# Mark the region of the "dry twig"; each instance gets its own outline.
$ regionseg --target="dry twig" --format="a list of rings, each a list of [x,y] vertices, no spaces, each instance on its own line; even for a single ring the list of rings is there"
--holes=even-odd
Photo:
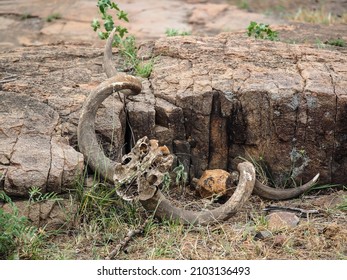
[[[114,250],[112,250],[108,257],[105,259],[109,260],[113,259],[117,256],[118,256],[121,251],[125,249],[125,248],[131,240],[135,236],[138,234],[143,233],[144,230],[146,226],[150,219],[151,218],[147,218],[144,222],[139,228],[134,230],[130,230],[122,241],[116,246]]]
[[[263,209],[263,211],[269,212],[274,211],[282,211],[298,213],[302,216],[305,217],[310,214],[317,214],[321,213],[317,210],[308,210],[299,208],[291,207],[287,207],[271,205]]]

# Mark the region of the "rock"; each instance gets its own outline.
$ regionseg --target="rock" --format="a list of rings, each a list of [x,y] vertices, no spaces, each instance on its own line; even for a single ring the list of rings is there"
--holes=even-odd
[[[228,190],[232,185],[232,182],[231,177],[229,173],[223,170],[219,169],[214,169],[216,170],[207,170],[205,171],[197,182],[197,189],[201,197],[205,198],[214,195],[222,196],[226,194]]]
[[[185,134],[191,146],[191,166],[196,177],[200,177],[203,171],[211,168],[236,169],[238,156],[258,158],[262,157],[271,170],[276,181],[280,182],[285,172],[295,174],[298,180],[308,181],[320,172],[320,183],[332,182],[346,184],[347,164],[346,142],[347,128],[345,124],[347,97],[346,85],[347,75],[344,69],[347,61],[346,57],[343,53],[281,43],[241,38],[234,34],[223,34],[214,38],[204,37],[165,38],[154,42],[153,53],[160,56],[156,63],[150,78],[154,95],[167,101],[182,109],[185,123]]]
[[[254,239],[255,240],[263,240],[269,238],[271,238],[273,236],[271,232],[267,230],[262,230],[264,231],[260,231],[255,234]]]
[[[275,235],[273,239],[273,245],[276,246],[282,247],[285,243],[287,241],[288,237],[283,234],[277,234],[279,235]]]
[[[346,184],[347,172],[346,120],[347,92],[346,56],[341,52],[275,42],[255,40],[228,33],[215,37],[170,37],[147,43],[148,57],[157,56],[150,78],[143,80],[143,94],[129,98],[127,102],[128,118],[135,140],[145,136],[157,138],[177,154],[191,178],[201,176],[206,169],[218,169],[235,170],[240,156],[257,158],[262,157],[272,171],[275,180],[280,181],[285,170],[297,174],[297,179],[305,181],[320,173],[320,183],[337,183]],[[1,176],[0,185],[8,194],[26,196],[28,188],[34,185],[45,191],[63,192],[67,188],[72,187],[73,178],[82,170],[82,156],[78,153],[76,132],[81,107],[86,96],[106,77],[102,68],[102,49],[85,45],[59,44],[49,46],[27,47],[0,53],[0,76],[14,75],[14,80],[0,84],[0,170]],[[109,156],[117,160],[124,150],[115,143],[132,142],[125,126],[126,118],[121,101],[116,94],[104,102],[98,113],[96,127],[98,137]]]
[[[48,200],[36,202],[20,201],[14,202],[14,206],[18,209],[19,216],[23,216],[28,218],[31,223],[35,226],[39,228],[43,228],[48,231],[73,228],[76,222],[77,206],[73,204],[69,199],[62,199],[58,201]],[[8,204],[6,204],[1,207],[5,212],[12,213],[13,207]]]
[[[189,23],[199,24],[203,24],[206,22],[208,18],[216,18],[222,12],[228,8],[230,6],[227,4],[219,4],[209,3],[207,4],[202,4],[198,5],[194,8],[192,13],[188,20]]]
[[[294,213],[284,212],[276,212],[269,214],[267,217],[268,225],[268,229],[272,231],[276,231],[284,229],[293,228],[298,224],[300,220]]]
[[[47,105],[27,96],[12,93],[0,92],[0,150],[1,154],[0,161],[1,168],[5,174],[4,189],[8,195],[21,196],[27,196],[29,188],[33,186],[40,187],[43,192],[52,191],[59,193],[73,185],[77,177],[83,171],[83,156],[67,144],[64,139],[58,136],[54,136],[54,132],[59,120],[59,115]]]

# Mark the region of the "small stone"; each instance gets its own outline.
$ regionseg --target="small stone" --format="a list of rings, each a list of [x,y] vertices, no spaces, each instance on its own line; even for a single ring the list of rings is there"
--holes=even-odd
[[[197,183],[197,189],[201,197],[205,198],[214,195],[224,196],[227,192],[227,186],[231,186],[232,182],[231,178],[230,173],[221,169],[216,169],[212,170],[207,170],[206,169]]]
[[[270,231],[264,230],[262,231],[260,231],[255,234],[254,239],[255,240],[261,240],[272,237],[272,233]]]
[[[275,212],[273,213],[272,213],[267,216],[268,224],[268,229],[272,231],[274,231],[284,229],[293,228],[298,224],[300,219],[293,213],[285,212]]]
[[[274,246],[280,246],[278,247],[284,246],[282,245],[286,242],[287,238],[285,235],[281,234],[274,236],[273,243]]]

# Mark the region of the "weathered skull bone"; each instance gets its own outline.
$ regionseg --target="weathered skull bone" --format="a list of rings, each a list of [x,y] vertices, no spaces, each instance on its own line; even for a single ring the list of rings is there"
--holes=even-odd
[[[141,200],[146,200],[152,198],[157,190],[161,188],[164,180],[165,173],[170,171],[171,169],[174,158],[166,146],[159,147],[157,140],[149,140],[146,136],[137,141],[131,152],[123,156],[121,163],[117,163],[115,167],[114,182],[116,188],[117,194],[126,200],[132,200],[136,199]]]

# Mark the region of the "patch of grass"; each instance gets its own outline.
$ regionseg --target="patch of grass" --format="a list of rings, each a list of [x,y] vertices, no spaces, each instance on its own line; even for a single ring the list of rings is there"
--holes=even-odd
[[[33,17],[30,13],[24,13],[20,15],[20,20],[22,20],[22,21]]]
[[[177,29],[167,28],[169,29],[166,29],[165,33],[167,37],[182,36],[187,36],[191,35],[191,32],[184,31],[180,31]]]
[[[308,165],[310,160],[305,150],[298,150],[295,148],[293,148],[289,155],[290,155],[290,159],[291,165],[289,169],[282,172],[275,177],[263,156],[255,157],[247,154],[246,158],[240,157],[239,158],[245,161],[250,161],[254,165],[256,172],[257,179],[264,184],[270,186],[277,188],[284,188],[297,187],[297,183],[296,181],[298,177],[304,170]]]
[[[98,0],[97,5],[102,18],[103,24],[100,23],[99,19],[93,19],[91,26],[95,32],[97,32],[100,39],[104,40],[108,38],[110,33],[115,27],[116,33],[114,37],[113,45],[118,47],[120,54],[124,60],[124,68],[132,71],[136,75],[145,78],[149,77],[152,71],[154,60],[144,61],[137,57],[137,50],[136,41],[134,36],[129,36],[125,37],[125,34],[129,32],[126,28],[120,25],[116,25],[112,15],[108,12],[112,10],[116,11],[116,16],[119,21],[129,22],[128,15],[125,11],[121,10],[116,3],[109,0]]]
[[[144,78],[148,78],[149,77],[151,73],[153,68],[154,61],[152,58],[150,61],[146,62],[141,61],[135,65],[135,73],[136,75]]]
[[[262,39],[274,41],[280,40],[278,38],[278,33],[277,31],[273,31],[268,24],[259,23],[252,21],[247,28],[247,34],[249,37],[253,37],[257,39]]]
[[[250,5],[248,0],[238,0],[236,4],[239,9],[248,10],[250,10]]]
[[[313,10],[305,8],[299,8],[295,14],[288,17],[288,18],[293,20],[295,21],[311,23],[320,24],[324,24],[326,25],[338,23],[347,23],[347,15],[346,13],[344,14],[340,17],[334,16],[331,12],[327,12],[323,5],[318,9],[314,10]]]
[[[118,47],[119,51],[125,62],[125,68],[133,70],[135,75],[145,78],[149,77],[152,71],[153,66],[154,62],[154,58],[152,58],[147,61],[142,60],[137,57],[137,50],[136,41],[134,36],[130,36],[123,40],[121,41]]]
[[[315,44],[318,49],[322,49],[327,48],[327,45],[323,43],[325,42],[321,41],[323,40],[317,39],[315,40]]]
[[[344,41],[342,38],[338,38],[336,39],[331,39],[325,42],[325,44],[326,44],[339,47],[345,47],[346,45],[345,39]]]
[[[41,259],[41,252],[44,245],[44,231],[31,225],[26,217],[20,215],[17,207],[13,203],[11,199],[3,192],[0,192],[0,200],[6,202],[10,207],[10,211],[6,212],[0,207],[0,259]]]
[[[337,209],[343,211],[347,211],[347,195],[344,195],[343,198],[343,202],[337,206]]]
[[[52,22],[54,21],[62,18],[62,15],[59,13],[53,13],[47,17],[46,20],[48,22]]]

